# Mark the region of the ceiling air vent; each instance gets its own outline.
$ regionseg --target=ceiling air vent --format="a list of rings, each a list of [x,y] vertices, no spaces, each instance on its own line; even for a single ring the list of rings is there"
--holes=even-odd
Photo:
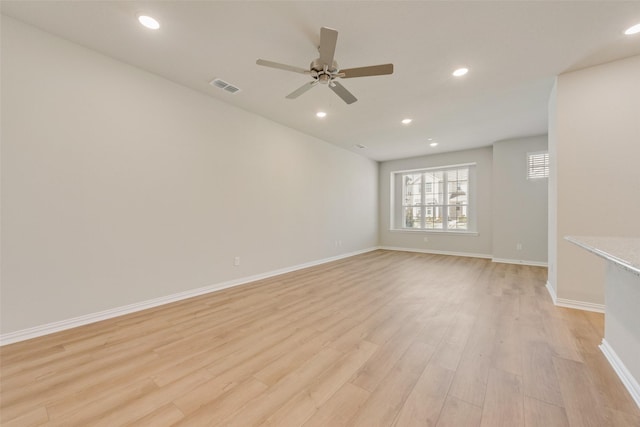
[[[213,86],[224,90],[230,93],[234,94],[240,91],[240,88],[237,87],[221,79],[217,78],[214,78],[209,84]]]

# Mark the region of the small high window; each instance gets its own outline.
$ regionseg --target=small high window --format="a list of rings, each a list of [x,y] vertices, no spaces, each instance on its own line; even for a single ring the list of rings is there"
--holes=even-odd
[[[549,174],[549,157],[548,152],[544,151],[545,152],[537,152],[527,153],[527,179],[533,179],[548,178]]]

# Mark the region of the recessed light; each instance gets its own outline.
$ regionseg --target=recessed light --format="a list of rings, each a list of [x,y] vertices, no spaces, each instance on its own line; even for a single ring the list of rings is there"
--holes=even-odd
[[[435,147],[439,144],[436,142],[431,142],[429,145],[432,147]]]
[[[406,118],[402,120],[402,124],[408,124],[412,122],[412,119],[408,118]]]
[[[139,17],[138,15],[138,20],[141,24],[147,28],[156,30],[160,28],[160,25],[158,21],[151,17],[146,15],[140,15]]]
[[[637,24],[627,29],[624,33],[626,35],[631,35],[635,34],[640,33],[640,23]]]
[[[326,117],[327,113],[325,112],[320,111],[316,113],[316,115],[318,118],[322,118]]]
[[[464,75],[468,73],[468,68],[458,68],[460,69],[456,69],[452,74],[454,76],[459,77]]]

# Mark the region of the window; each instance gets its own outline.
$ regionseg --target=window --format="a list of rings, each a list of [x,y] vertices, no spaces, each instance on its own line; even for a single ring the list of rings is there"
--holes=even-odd
[[[527,153],[527,179],[531,179],[548,178],[549,174],[549,157],[548,152],[537,152]]]
[[[471,217],[472,209],[470,204],[472,187],[471,185],[474,165],[462,165],[420,170],[396,172],[392,173],[392,183],[399,196],[392,196],[393,209],[392,224],[392,229],[442,231],[473,231],[474,225]]]

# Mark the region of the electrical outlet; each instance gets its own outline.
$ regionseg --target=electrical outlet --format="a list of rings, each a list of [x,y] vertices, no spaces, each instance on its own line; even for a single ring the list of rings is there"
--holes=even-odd
[[[521,249],[522,251],[522,243],[520,243],[518,242],[516,246],[516,250],[520,251]]]
[[[234,259],[234,266],[239,266],[240,264],[240,257],[238,256],[237,255]]]
[[[424,242],[428,242],[428,237],[424,237],[423,240]]]
[[[340,240],[338,240],[338,247],[342,247],[342,241]]]

